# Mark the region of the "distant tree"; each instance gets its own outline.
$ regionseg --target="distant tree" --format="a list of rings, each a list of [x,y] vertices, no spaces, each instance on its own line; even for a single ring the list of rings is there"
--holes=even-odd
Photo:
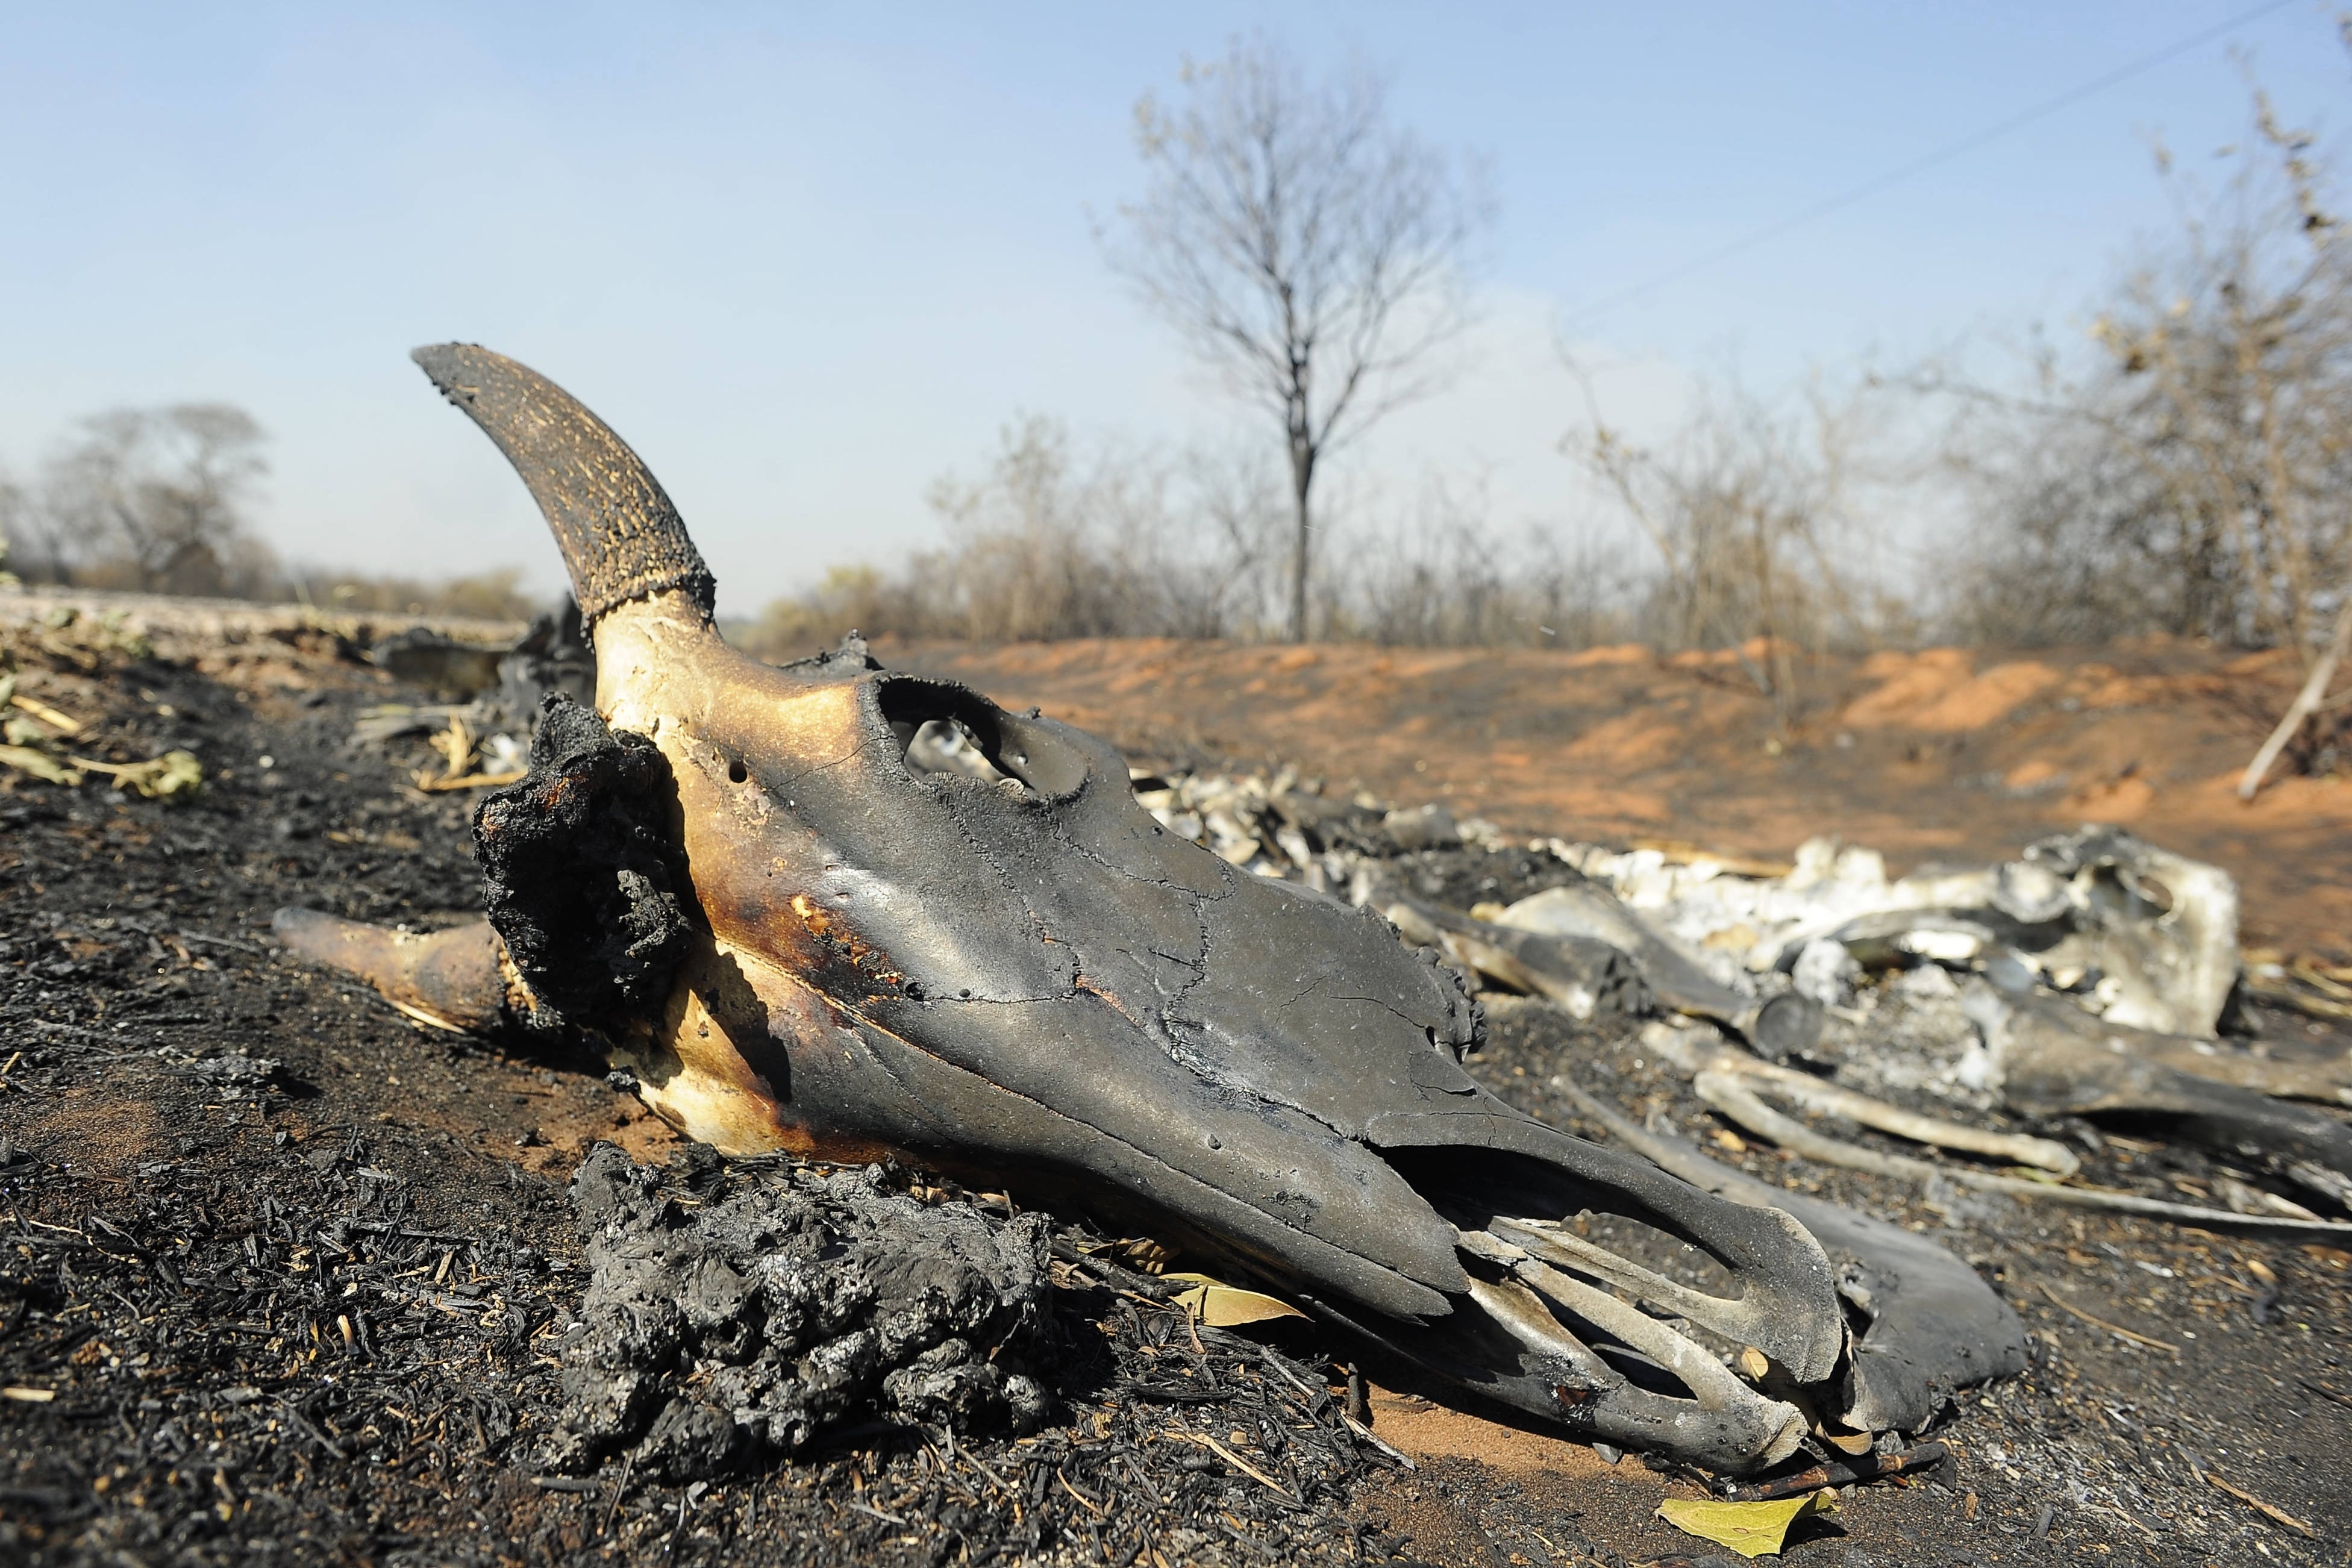
[[[1183,102],[1172,108],[1148,93],[1136,105],[1136,143],[1150,180],[1142,199],[1121,208],[1122,230],[1106,245],[1109,263],[1201,358],[1223,370],[1235,392],[1279,419],[1289,461],[1294,514],[1288,632],[1295,642],[1307,637],[1313,485],[1320,464],[1337,446],[1433,384],[1437,351],[1466,324],[1465,284],[1471,243],[1492,217],[1479,171],[1390,123],[1386,82],[1360,66],[1310,85],[1296,62],[1266,39],[1234,41],[1220,59],[1182,64]]]
[[[42,506],[53,531],[73,541],[91,574],[145,591],[216,594],[259,586],[246,580],[267,575],[266,553],[247,531],[247,507],[268,466],[261,450],[266,434],[245,410],[224,403],[189,403],[152,409],[117,409],[82,420],[79,438],[47,465]]]

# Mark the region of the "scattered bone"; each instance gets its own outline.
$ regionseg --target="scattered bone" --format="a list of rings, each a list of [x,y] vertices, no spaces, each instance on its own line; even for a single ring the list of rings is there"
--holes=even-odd
[[[1723,1023],[1776,1059],[1807,1051],[1819,1040],[1822,1025],[1821,1004],[1793,992],[1757,994],[1734,989],[1708,973],[1700,960],[1653,927],[1606,888],[1588,883],[1553,888],[1517,903],[1500,913],[1496,925],[1547,936],[1599,940],[1633,957],[1652,989],[1670,1009]]]
[[[2116,1030],[2053,998],[2003,991],[1979,977],[1968,983],[1963,1003],[1982,1033],[1987,1054],[1986,1082],[2019,1112],[2043,1116],[2124,1113],[2162,1118],[2183,1136],[2220,1150],[2277,1162],[2283,1170],[2342,1203],[2352,1182],[2352,1127],[2321,1112],[2273,1100],[2258,1092],[2188,1075],[2134,1051],[2130,1032]]]
[[[1708,1031],[1653,1024],[1642,1031],[1643,1046],[1694,1078],[1706,1072],[1746,1078],[1811,1109],[1931,1146],[1965,1151],[2038,1167],[2065,1178],[2079,1171],[2080,1160],[2065,1146],[2040,1137],[1997,1133],[1913,1113],[1795,1070],[1762,1061],[1707,1038]]]
[[[1875,852],[1817,839],[1800,847],[1795,869],[1780,878],[1742,877],[1706,859],[1675,864],[1652,850],[1620,853],[1591,845],[1555,843],[1556,852],[1618,894],[1634,916],[1685,948],[1730,946],[1751,973],[1790,970],[1808,946],[1825,937],[1844,944],[1864,967],[1882,968],[1924,960],[1967,968],[2008,952],[2063,989],[2095,970],[2101,980],[2084,1002],[2122,1024],[2176,1034],[2212,1037],[2236,976],[2237,889],[2226,873],[2108,827],[2041,840],[2015,860],[1987,868],[1924,871],[1891,882]]]
[[[1923,1182],[1942,1180],[2022,1198],[2138,1215],[2198,1225],[2218,1231],[2253,1234],[2352,1236],[2352,1221],[2312,1221],[2218,1210],[2141,1197],[2136,1195],[2011,1177],[1954,1165],[1940,1165],[1906,1156],[1883,1154],[1822,1134],[1771,1109],[1739,1078],[1727,1073],[1700,1072],[1693,1082],[1698,1097],[1746,1129],[1802,1156],[1820,1163]]]
[[[2211,1038],[2238,975],[2238,892],[2234,880],[2218,868],[2160,849],[2116,828],[2091,828],[2040,841],[2026,851],[2027,858],[2065,876],[2081,951],[2116,988],[2101,1011],[2113,1023],[2156,1032]]]
[[[1437,946],[1459,967],[1474,970],[1523,993],[1548,997],[1579,1020],[1638,1019],[1654,1011],[1652,994],[1634,961],[1617,948],[1591,937],[1546,936],[1484,922],[1416,899],[1403,898],[1388,905],[1383,913],[1406,939]]]

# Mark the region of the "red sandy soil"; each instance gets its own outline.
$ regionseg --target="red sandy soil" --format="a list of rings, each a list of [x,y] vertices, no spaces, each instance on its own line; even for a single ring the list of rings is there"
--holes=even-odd
[[[1333,789],[1360,788],[1402,804],[1436,799],[1517,831],[1608,842],[1673,839],[1755,856],[1784,857],[1806,838],[1825,834],[1882,850],[1892,870],[2009,856],[2039,836],[2094,821],[2123,824],[2158,843],[2226,867],[2243,883],[2247,941],[2343,956],[2352,947],[2352,773],[2290,777],[2284,765],[2251,806],[2235,798],[2238,775],[2290,697],[2299,674],[2280,653],[2232,654],[2171,639],[2032,653],[1948,648],[1803,659],[1787,723],[1732,653],[1661,657],[1634,645],[1577,653],[1088,640],[990,647],[936,643],[883,649],[885,661],[961,678],[1009,707],[1031,706],[1112,737],[1131,754],[1255,767],[1286,761]]]

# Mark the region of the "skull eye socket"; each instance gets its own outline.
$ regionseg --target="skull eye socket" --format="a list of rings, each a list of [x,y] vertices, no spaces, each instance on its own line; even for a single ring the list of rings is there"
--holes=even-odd
[[[1015,781],[994,765],[976,735],[961,721],[953,718],[927,719],[902,738],[905,763],[914,772],[930,774],[957,774],[991,784],[1008,784]]]
[[[1001,710],[961,687],[919,680],[892,680],[877,689],[881,714],[899,743],[903,763],[913,774],[960,777],[1028,795],[1062,795],[1077,787],[1086,778],[1083,761],[1068,754],[1052,736],[1008,721]]]

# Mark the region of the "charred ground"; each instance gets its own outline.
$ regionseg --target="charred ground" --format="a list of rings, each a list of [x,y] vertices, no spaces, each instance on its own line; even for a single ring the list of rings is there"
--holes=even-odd
[[[1256,1563],[1311,1556],[1458,1563],[1643,1563],[1706,1551],[1649,1516],[1693,1481],[1433,1402],[1394,1369],[1373,1367],[1372,1431],[1420,1465],[1408,1473],[1341,1420],[1351,1347],[1297,1325],[1252,1336],[1194,1328],[1112,1239],[1054,1222],[1049,1353],[1032,1354],[1054,1406],[1035,1434],[848,1427],[747,1470],[679,1480],[621,1457],[577,1475],[544,1462],[561,1416],[560,1350],[583,1308],[588,1265],[566,1183],[599,1139],[665,1167],[660,1191],[688,1209],[740,1176],[696,1161],[589,1062],[507,1056],[413,1023],[362,990],[282,956],[266,935],[271,908],[290,902],[422,927],[476,912],[467,800],[419,793],[382,753],[349,745],[357,709],[400,696],[334,628],[212,617],[138,639],[94,623],[9,626],[6,645],[40,700],[92,722],[84,755],[123,761],[184,745],[206,761],[206,789],[183,802],[9,779],[0,795],[0,1556],[36,1562],[1073,1561]],[[1804,1563],[2022,1561],[2061,1551],[2154,1562],[2344,1561],[2352,1507],[2352,1329],[2346,1254],[1895,1188],[1745,1148],[1732,1157],[1761,1176],[1929,1229],[1995,1282],[2033,1329],[2034,1369],[1967,1404],[1945,1432],[1959,1457],[1939,1479],[1864,1489],[1789,1555]],[[1705,1110],[1638,1049],[1530,1005],[1497,1008],[1477,1073],[1516,1104],[1577,1128],[1549,1079],[1562,1071],[1728,1155]],[[2089,1162],[2102,1182],[2192,1194],[2208,1172],[2195,1151],[2113,1139]],[[1544,867],[1504,855],[1483,866],[1436,858],[1420,869],[1444,885],[1507,896]],[[962,1194],[898,1171],[889,1189],[1013,1224],[1021,1196]],[[2308,1522],[2306,1536],[2239,1494]]]

